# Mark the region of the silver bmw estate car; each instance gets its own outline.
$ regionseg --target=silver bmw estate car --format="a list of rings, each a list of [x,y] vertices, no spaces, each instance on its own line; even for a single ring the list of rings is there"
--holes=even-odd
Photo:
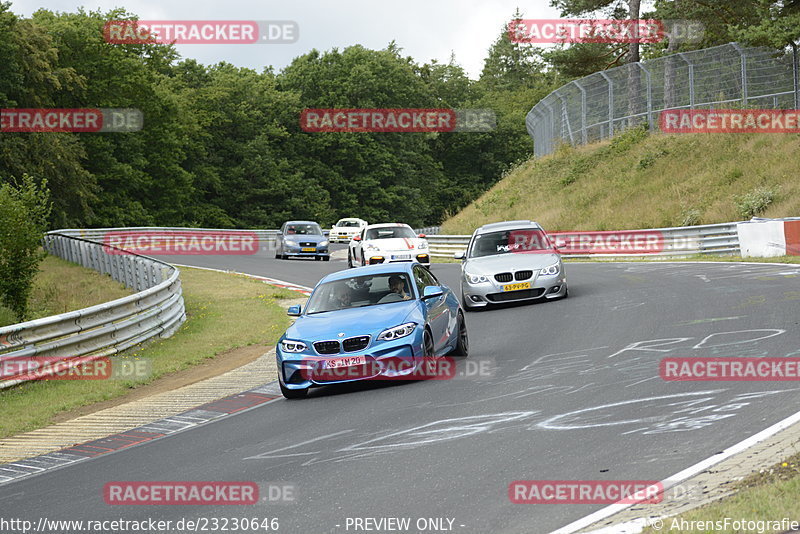
[[[568,292],[566,276],[560,255],[552,242],[540,225],[532,221],[518,220],[484,225],[475,231],[465,252],[455,253],[454,258],[462,260],[461,292],[463,308],[468,310],[487,306],[491,304],[540,299],[555,299],[568,297]]]

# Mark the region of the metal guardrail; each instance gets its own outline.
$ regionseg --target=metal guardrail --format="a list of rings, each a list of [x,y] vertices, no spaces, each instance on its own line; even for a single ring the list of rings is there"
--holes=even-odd
[[[641,257],[664,256],[677,257],[704,254],[732,255],[740,252],[736,222],[720,224],[611,232],[551,232],[547,234],[559,241],[568,238],[582,246],[581,236],[587,236],[589,240],[584,250],[576,253],[563,253],[563,257],[572,258],[589,257]],[[616,253],[596,252],[590,244],[598,234],[625,236],[637,233],[649,233],[660,237],[659,245],[660,251],[656,252],[633,253],[621,251]],[[431,256],[452,258],[453,254],[460,251],[465,251],[472,235],[428,235],[427,240],[430,247]]]
[[[137,293],[106,303],[79,310],[0,328],[0,388],[6,388],[33,379],[50,376],[85,362],[115,354],[155,337],[170,337],[186,319],[178,268],[155,259],[119,250],[115,253],[108,253],[114,248],[67,234],[81,231],[72,230],[66,232],[51,232],[45,236],[43,247],[49,253],[109,275]]]
[[[735,254],[739,252],[738,236],[735,223],[730,223],[683,227],[612,232],[612,234],[628,234],[634,232],[661,232],[660,242],[661,248],[660,252],[634,253],[599,253],[589,248],[576,254],[564,253],[563,257],[607,257],[686,256],[700,254]],[[238,232],[243,230],[169,227],[130,227],[124,228],[79,229],[59,230],[61,234],[71,235],[102,243],[106,234],[112,232],[157,232],[167,234],[174,232],[200,231],[217,233]],[[426,233],[432,257],[451,257],[455,252],[466,250],[471,235],[439,235],[440,227],[435,226],[415,229],[416,233]],[[258,236],[261,250],[269,250],[273,248],[278,231],[273,229],[257,229],[252,231]],[[582,235],[596,235],[603,232],[555,232],[548,234],[556,238],[561,237],[579,241]]]
[[[97,242],[102,243],[107,233],[118,232],[134,233],[139,232],[161,232],[165,234],[185,232],[209,232],[217,234],[234,233],[238,233],[242,231],[241,229],[221,229],[199,228],[171,227],[120,227],[116,228],[78,229],[72,229],[58,230],[62,234],[85,239]],[[248,231],[252,232],[258,237],[260,248],[270,248],[274,247],[278,229],[254,229]],[[327,235],[328,230],[323,230],[323,233]]]
[[[750,108],[797,109],[800,105],[800,69],[796,52],[788,53],[767,48],[745,47],[734,42],[720,46],[670,55],[601,71],[573,81],[552,92],[536,104],[526,116],[526,127],[533,140],[535,156],[551,154],[559,143],[584,144],[611,137],[625,128],[646,123],[651,131],[658,130],[660,112],[669,109]]]

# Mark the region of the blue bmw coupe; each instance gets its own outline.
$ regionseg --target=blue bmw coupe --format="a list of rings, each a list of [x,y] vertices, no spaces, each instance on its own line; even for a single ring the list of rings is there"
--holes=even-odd
[[[468,335],[463,313],[457,296],[426,268],[417,263],[394,263],[368,266],[337,272],[324,277],[315,287],[304,308],[295,305],[288,310],[289,315],[299,317],[278,341],[276,353],[280,387],[284,396],[291,399],[304,397],[311,387],[368,379],[399,379],[414,377],[423,363],[447,354],[468,356]]]

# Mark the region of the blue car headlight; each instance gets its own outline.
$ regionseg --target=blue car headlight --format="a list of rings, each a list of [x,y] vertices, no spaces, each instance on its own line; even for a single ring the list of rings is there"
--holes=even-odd
[[[299,341],[285,340],[281,342],[281,348],[284,352],[291,353],[300,353],[308,349],[305,343]]]
[[[413,323],[407,323],[384,330],[376,339],[389,341],[408,336],[414,331],[417,325]]]
[[[285,242],[286,245],[293,246],[297,246],[297,242],[293,240],[289,239],[286,239]]]
[[[320,247],[324,247],[328,245],[329,244],[328,240],[324,240],[320,242],[319,242],[318,246]]]
[[[559,274],[560,270],[560,267],[558,263],[549,266],[545,268],[540,271],[540,275],[546,276]]]

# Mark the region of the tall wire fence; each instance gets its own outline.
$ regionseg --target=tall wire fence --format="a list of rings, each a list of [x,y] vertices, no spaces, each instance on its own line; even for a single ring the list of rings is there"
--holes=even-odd
[[[716,47],[676,54],[605,70],[571,82],[554,91],[535,105],[526,116],[527,130],[533,139],[535,156],[550,154],[561,143],[580,145],[607,138],[628,127],[647,124],[651,130],[658,130],[660,112],[669,109],[756,108],[800,109],[800,90],[797,53],[784,53],[768,48],[744,47],[734,42]]]

